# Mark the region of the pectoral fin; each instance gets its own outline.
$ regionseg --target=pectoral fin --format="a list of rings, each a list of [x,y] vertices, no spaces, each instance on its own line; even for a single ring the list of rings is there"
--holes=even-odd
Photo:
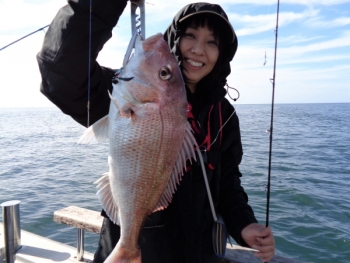
[[[120,225],[119,215],[118,212],[118,208],[113,198],[111,188],[110,186],[109,173],[105,173],[101,178],[93,184],[97,184],[97,188],[98,190],[96,194],[102,205],[106,213],[110,219],[112,221],[116,224]]]
[[[167,186],[159,200],[153,212],[165,209],[168,206],[172,199],[172,197],[176,190],[177,184],[179,184],[183,175],[183,172],[186,167],[186,161],[192,159],[196,160],[195,150],[196,146],[198,149],[197,143],[192,133],[191,127],[189,123],[187,123],[186,128],[184,141],[182,145],[182,148],[179,154],[171,175]]]
[[[108,130],[109,124],[109,119],[107,114],[106,116],[102,118],[87,129],[80,138],[77,143],[80,144],[86,144],[97,143],[95,142],[101,143],[105,141],[105,140],[109,138]]]

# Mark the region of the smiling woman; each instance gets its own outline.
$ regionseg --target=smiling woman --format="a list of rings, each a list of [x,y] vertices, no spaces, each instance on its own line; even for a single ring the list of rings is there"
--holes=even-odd
[[[279,196],[276,190],[275,200],[282,200],[272,214],[272,224],[278,240],[279,251],[310,262],[349,262],[348,219],[344,213],[349,207],[342,197],[347,196],[346,179],[349,156],[343,142],[347,141],[347,123],[334,123],[329,120],[349,120],[340,114],[350,112],[348,103],[335,111],[332,105],[309,105],[300,105],[300,115],[296,114],[296,105],[279,105],[277,112],[283,112],[284,117],[277,116],[279,126],[275,131],[281,135],[278,148],[281,152],[276,164],[286,164],[276,168],[277,183],[284,195]],[[349,77],[349,56],[350,36],[348,28],[349,22],[349,1],[289,1],[287,5],[282,5],[280,38],[277,102],[350,102]],[[75,171],[81,171],[81,166],[76,167],[70,171],[65,171],[77,162],[89,171],[91,163],[102,164],[105,157],[103,150],[94,160],[87,159],[91,151],[73,160],[70,154],[76,153],[75,142],[80,134],[80,129],[74,132],[69,125],[60,121],[59,112],[52,119],[54,124],[44,121],[51,116],[49,112],[38,111],[30,117],[11,114],[2,109],[2,131],[9,131],[1,137],[1,143],[14,148],[3,147],[1,157],[10,159],[0,163],[5,166],[2,175],[7,180],[2,180],[4,192],[3,196],[12,196],[16,189],[9,191],[9,179],[16,186],[21,182],[26,182],[21,192],[30,190],[30,196],[38,196],[38,190],[33,190],[31,183],[43,177],[52,179],[53,167],[64,168],[64,176],[73,175],[73,183],[90,179],[89,184],[94,181],[89,175],[97,177],[106,167],[94,167],[92,172],[83,172],[78,176]],[[238,103],[270,103],[271,85],[271,50],[275,17],[271,1],[237,1],[233,3],[217,0],[216,4],[222,4],[235,28],[240,41],[240,48],[231,66],[234,73],[226,79],[241,90],[242,96]],[[40,80],[35,57],[41,46],[43,33],[39,33],[0,53],[1,90],[0,107],[47,106],[53,105],[37,91]],[[264,105],[237,105],[236,109],[241,120],[245,156],[243,166],[245,185],[258,219],[264,220],[265,210],[264,194],[254,196],[262,188],[266,161],[262,159],[266,149],[262,146],[266,139],[261,133],[261,129],[268,126],[268,120],[263,119],[269,114]],[[64,4],[61,0],[37,0],[33,1],[7,0],[0,2],[0,42],[2,46],[49,23],[59,7]],[[129,12],[125,12],[113,30],[114,38],[104,44],[103,51],[98,56],[99,64],[114,68],[120,66],[130,34]],[[183,0],[172,2],[170,9],[167,1],[153,0],[147,7],[147,32],[164,32],[164,26],[170,23],[169,13],[188,3]],[[327,195],[335,202],[321,211],[310,205],[306,212],[315,220],[310,223],[310,217],[296,217],[295,212],[301,209],[296,196],[289,188],[291,184],[298,191],[311,193],[309,189],[320,189],[319,204],[328,204]],[[51,139],[33,136],[35,145],[50,144],[46,152],[28,150],[28,166],[23,168],[24,173],[18,173],[18,158],[25,150],[18,151],[18,146],[29,141],[22,138],[29,130],[34,127],[36,136],[47,128]],[[323,138],[332,138],[340,154],[332,154],[322,166],[324,170],[320,177],[320,159],[310,160],[310,156],[315,156],[312,150],[324,155],[314,144],[305,148],[308,142],[315,142],[315,131],[326,131],[329,135],[319,134],[321,143]],[[38,218],[43,218],[42,207],[48,211],[44,214],[52,214],[51,203],[45,198],[45,204],[29,208],[25,216],[30,218],[27,228],[38,225]],[[87,199],[83,193],[77,195],[74,188],[63,187],[57,178],[53,181],[59,186],[58,195],[63,188],[68,191],[65,205],[79,197],[82,207],[96,200],[91,192],[91,199]],[[193,92],[188,92],[189,100],[200,103],[208,98],[217,99],[216,94],[204,93],[193,96]],[[300,122],[303,117],[324,111],[324,116],[315,119],[324,121],[317,127],[308,127],[316,120],[310,119]],[[185,204],[178,211],[193,213],[186,201],[192,201],[195,196],[190,195],[181,201]],[[202,116],[196,103],[192,103],[194,116]],[[318,227],[314,236],[307,234],[311,224]],[[72,131],[70,140],[62,136],[62,129]],[[320,188],[317,182],[329,177],[333,179]],[[204,79],[200,86],[201,90],[211,90]],[[20,143],[9,140],[16,130]],[[77,46],[73,53],[84,52],[84,46]],[[303,131],[299,137],[291,136],[291,131]],[[195,68],[203,62],[189,59]],[[264,54],[267,54],[267,64],[263,68]],[[182,55],[172,50],[180,62]],[[171,234],[180,236],[182,232],[174,230]],[[85,32],[81,26],[75,36]],[[172,43],[169,36],[171,46],[176,49],[179,43]],[[304,184],[311,177],[313,185]],[[194,218],[200,223],[204,223],[204,218]],[[229,131],[235,133],[237,127],[230,127]],[[320,259],[320,246],[325,259]],[[215,28],[208,27],[215,37]],[[333,192],[324,192],[331,185]],[[306,230],[299,230],[303,221]],[[331,227],[324,230],[324,221]],[[48,235],[47,230],[42,230],[41,235]],[[328,241],[324,239],[324,233],[328,233]],[[334,188],[340,195],[334,197]],[[59,151],[61,158],[52,153]],[[52,129],[53,125],[57,125],[57,132]],[[13,167],[8,173],[7,164]],[[231,52],[235,48],[231,47],[225,51]],[[40,152],[39,161],[34,158]],[[49,173],[43,171],[49,165]],[[330,173],[345,176],[329,176]],[[36,124],[44,119],[42,126]],[[59,231],[56,236],[65,236]],[[77,3],[81,1],[73,0],[69,3]],[[309,134],[305,133],[305,127],[309,129]],[[108,31],[105,27],[99,33]],[[190,231],[199,225],[194,224]],[[56,6],[47,6],[55,2]],[[14,125],[9,125],[9,118]],[[334,132],[330,127],[337,127]],[[254,143],[261,136],[261,141]],[[55,232],[55,225],[50,229]],[[199,177],[191,177],[196,181]],[[299,126],[287,127],[292,124]],[[96,203],[95,209],[100,206]]]
[[[215,38],[212,31],[206,26],[196,28],[192,25],[187,28],[180,41],[180,48],[183,58],[182,64],[181,64],[183,72],[186,78],[186,83],[191,92],[195,94],[196,87],[199,81],[211,72],[216,64],[219,56],[219,44],[220,40]]]
[[[164,170],[163,179],[170,188],[172,180],[165,180],[169,175],[168,171],[183,175],[179,186],[173,195],[164,189],[164,193],[171,202],[165,206],[157,194],[151,203],[155,210],[147,209],[147,214],[137,221],[132,242],[125,242],[125,222],[134,222],[139,213],[127,213],[127,206],[121,200],[125,198],[123,193],[129,192],[136,193],[138,184],[131,184],[132,191],[122,191],[123,187],[113,187],[129,177],[150,178],[145,169],[125,169],[138,165],[138,155],[133,156],[126,162],[117,163],[118,171],[138,171],[137,176],[133,172],[120,174],[110,161],[110,170],[103,179],[114,184],[103,189],[113,189],[113,211],[118,211],[119,220],[110,214],[110,206],[101,213],[105,218],[101,233],[99,245],[93,262],[141,262],[146,263],[181,262],[212,263],[221,261],[212,244],[212,228],[216,218],[212,213],[212,209],[222,216],[226,224],[228,232],[239,244],[259,250],[254,255],[266,261],[272,258],[275,249],[272,229],[258,224],[240,180],[241,175],[239,168],[242,156],[242,148],[238,118],[233,107],[225,97],[226,93],[225,86],[227,78],[231,71],[230,62],[233,58],[237,48],[237,40],[233,29],[222,7],[216,4],[204,3],[196,3],[187,5],[179,11],[163,37],[159,39],[176,58],[175,67],[180,64],[183,75],[173,76],[181,85],[180,89],[187,98],[179,119],[185,121],[189,131],[191,126],[194,132],[193,136],[203,152],[207,169],[202,169],[194,162],[186,168],[186,172],[178,171],[175,164],[167,161],[162,155],[148,156],[153,160],[159,159],[159,165],[148,164],[157,168],[165,166],[171,169]],[[112,113],[129,125],[121,128],[136,126],[135,122],[123,113],[120,107],[121,100],[112,104],[106,90],[112,90],[112,78],[117,71],[99,65],[95,60],[101,48],[111,35],[111,30],[116,24],[128,1],[113,0],[94,2],[92,8],[83,0],[73,0],[61,9],[53,21],[46,35],[43,46],[37,57],[42,76],[41,92],[66,113],[82,124],[86,125],[87,79],[91,76],[91,96],[90,119],[92,123]],[[156,72],[156,79],[165,77],[159,69],[168,66],[170,59],[163,66],[148,62],[142,73],[151,76]],[[134,140],[113,139],[109,142],[122,141],[126,144],[122,156],[139,145],[136,141],[141,140],[143,132],[135,134]],[[87,31],[82,30],[90,16],[90,9],[93,14],[92,39]],[[88,39],[92,40],[92,55],[91,72],[89,75],[87,55],[89,48]],[[163,120],[176,99],[170,99],[169,103],[159,112]],[[172,141],[188,140],[173,135],[164,139],[165,145],[172,145]],[[207,191],[203,170],[207,170],[208,179],[210,187]],[[159,211],[153,201],[159,201],[165,209]],[[212,192],[213,209],[208,200],[208,191]],[[113,132],[109,129],[110,135],[119,137],[123,132]],[[113,92],[121,93],[120,86],[113,86]],[[114,151],[110,150],[109,160],[113,159]],[[139,115],[139,120],[146,118],[149,115]],[[162,136],[156,136],[156,140],[164,141]],[[145,119],[142,126],[151,123]],[[158,180],[148,185],[160,184]],[[132,64],[126,64],[125,71]],[[187,85],[183,86],[182,76]],[[178,156],[174,146],[174,156]],[[177,118],[170,118],[174,123]],[[217,140],[212,136],[219,135]]]
[[[197,15],[188,14],[179,20],[178,28],[180,32],[180,53],[179,57],[180,65],[183,70],[185,81],[193,94],[199,81],[206,82],[211,79],[219,79],[230,72],[227,67],[221,67],[227,63],[227,58],[232,58],[236,52],[237,46],[237,39],[231,25],[225,16],[221,16],[214,12],[199,11]],[[227,82],[222,79],[221,82]]]

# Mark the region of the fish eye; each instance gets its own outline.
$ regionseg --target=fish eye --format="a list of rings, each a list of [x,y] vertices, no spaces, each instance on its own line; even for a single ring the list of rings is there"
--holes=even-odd
[[[159,72],[159,77],[163,80],[169,80],[171,77],[171,72],[169,68],[167,67],[162,67],[160,71]]]

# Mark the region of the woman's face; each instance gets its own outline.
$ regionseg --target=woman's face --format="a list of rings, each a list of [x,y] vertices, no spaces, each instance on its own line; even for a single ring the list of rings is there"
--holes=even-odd
[[[182,54],[183,58],[182,67],[182,71],[185,76],[187,81],[186,83],[192,93],[194,93],[198,82],[212,71],[218,59],[219,53],[219,45],[218,40],[215,39],[213,32],[206,27],[200,27],[196,28],[189,26],[180,40],[180,50]]]

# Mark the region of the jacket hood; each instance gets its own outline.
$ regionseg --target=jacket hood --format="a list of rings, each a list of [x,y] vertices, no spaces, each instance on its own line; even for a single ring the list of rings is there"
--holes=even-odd
[[[204,94],[204,99],[208,104],[219,100],[224,97],[226,93],[225,87],[227,76],[231,73],[230,62],[236,53],[238,42],[233,28],[229,21],[227,16],[223,9],[219,5],[201,2],[199,3],[193,3],[186,6],[178,12],[164,34],[164,38],[173,54],[176,58],[180,66],[182,62],[182,55],[179,46],[180,37],[182,32],[185,28],[182,27],[182,22],[192,16],[205,13],[209,16],[216,16],[222,18],[221,24],[219,25],[225,32],[225,38],[226,42],[225,47],[221,52],[223,52],[221,61],[221,65],[219,65],[218,76],[212,78],[211,74],[202,79],[198,85],[201,93]]]

